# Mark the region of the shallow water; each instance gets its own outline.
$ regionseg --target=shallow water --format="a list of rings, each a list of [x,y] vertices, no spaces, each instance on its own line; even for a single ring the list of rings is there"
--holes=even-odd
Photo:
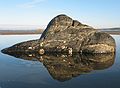
[[[79,57],[86,58],[92,58],[89,56],[82,56],[76,55],[74,59],[74,57],[62,55],[58,56],[44,56],[41,58],[47,58],[44,63],[39,61],[41,59],[36,59],[37,55],[31,58],[35,60],[24,60],[27,57],[25,56],[21,56],[21,58],[25,58],[23,59],[18,58],[8,55],[4,54],[0,52],[0,88],[73,88],[77,87],[82,88],[119,88],[120,86],[120,45],[120,35],[115,35],[113,36],[116,42],[116,52],[115,56],[111,55],[103,56],[99,56],[98,54],[98,57],[95,56],[96,59],[103,58],[103,57],[109,59],[109,58],[113,58],[111,62],[109,63],[106,61],[107,64],[103,63],[97,64],[96,63],[91,65],[89,61],[86,59],[88,61],[78,61],[75,59]],[[36,39],[40,37],[39,35],[0,35],[0,50],[2,50],[2,49],[10,46],[23,41],[29,40]],[[67,70],[63,68],[66,74],[59,74],[61,71],[62,65],[60,64],[55,64],[59,62],[56,61],[58,60],[62,61],[60,57],[65,58],[63,59],[67,61],[70,60],[69,62],[74,62],[73,64],[77,67],[79,63],[81,67],[82,68],[78,68],[79,69],[75,70],[76,68],[71,69],[67,69]],[[51,70],[53,69],[52,66],[55,68],[56,66],[56,69],[55,70]],[[50,61],[52,58],[55,62]],[[69,76],[69,74],[71,75],[73,76]],[[73,73],[71,72],[76,71]]]

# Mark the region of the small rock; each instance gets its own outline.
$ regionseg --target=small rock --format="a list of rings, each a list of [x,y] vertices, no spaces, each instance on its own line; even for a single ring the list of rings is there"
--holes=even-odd
[[[40,49],[39,52],[39,54],[44,54],[45,53],[44,49]]]

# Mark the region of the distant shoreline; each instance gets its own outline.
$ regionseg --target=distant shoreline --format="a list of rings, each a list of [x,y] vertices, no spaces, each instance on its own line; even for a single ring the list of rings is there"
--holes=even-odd
[[[98,31],[103,32],[105,32],[109,34],[116,35],[120,35],[120,28],[119,30],[109,29],[111,30],[107,29],[98,29]]]
[[[37,30],[0,30],[0,35],[23,35],[36,34],[42,34],[44,30],[45,29],[41,29]],[[104,32],[114,35],[120,35],[120,30],[116,30],[102,29],[98,29],[98,31]]]
[[[43,29],[38,29],[40,30],[0,30],[0,35],[20,35],[33,34],[42,34],[43,33]]]

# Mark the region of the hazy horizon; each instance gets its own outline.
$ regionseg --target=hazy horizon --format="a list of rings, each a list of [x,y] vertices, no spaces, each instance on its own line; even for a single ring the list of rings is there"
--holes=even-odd
[[[15,25],[11,24],[13,25],[9,24],[0,24],[0,30],[31,30],[44,29],[46,28],[46,25],[17,25],[13,24]]]
[[[9,24],[0,24],[0,30],[36,30],[40,29],[44,30],[47,26],[48,25],[23,25]],[[116,28],[120,28],[120,26],[118,27],[110,27],[98,28],[99,29],[103,29]]]

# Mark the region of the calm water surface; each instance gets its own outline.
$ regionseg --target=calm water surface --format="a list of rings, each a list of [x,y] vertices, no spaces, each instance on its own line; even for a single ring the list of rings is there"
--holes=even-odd
[[[50,68],[47,64],[45,65],[39,61],[26,60],[18,58],[16,58],[12,56],[4,54],[0,52],[0,88],[120,88],[120,35],[115,35],[113,36],[116,42],[116,50],[115,61],[113,61],[112,65],[111,65],[108,67],[102,65],[103,67],[104,68],[98,70],[98,68],[93,70],[90,73],[89,71],[84,73],[83,75],[83,72],[80,76],[78,73],[74,73],[79,75],[76,75],[71,78],[67,77],[69,76],[67,74],[64,74],[67,76],[62,78],[69,78],[69,79],[65,80],[63,79],[62,81],[60,80],[61,78],[57,78],[57,74],[59,74],[59,69],[56,69],[56,70],[53,74],[51,70],[47,69]],[[2,49],[10,46],[17,43],[28,40],[36,39],[40,37],[39,35],[0,35],[0,50],[2,50]],[[68,73],[68,74],[74,70],[71,69]],[[109,57],[107,58],[113,58],[111,57],[107,56]],[[86,67],[89,68],[90,70],[90,67]],[[53,56],[52,58],[54,58]],[[59,65],[58,67],[60,67]],[[95,66],[94,68],[96,68]],[[52,73],[49,73],[50,72]]]

